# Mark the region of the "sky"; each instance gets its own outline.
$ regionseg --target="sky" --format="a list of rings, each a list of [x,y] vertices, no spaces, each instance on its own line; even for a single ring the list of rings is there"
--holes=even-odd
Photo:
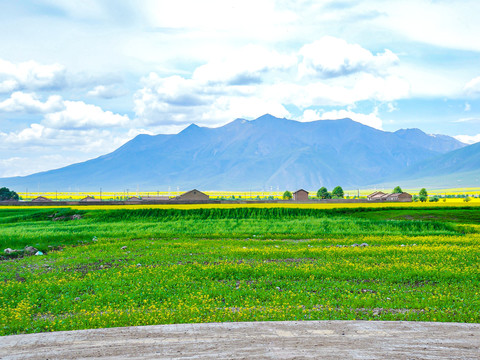
[[[20,1],[0,0],[0,160],[0,177],[25,175],[83,161],[111,152],[138,134],[177,133],[192,123],[202,126],[219,127],[238,118],[254,119],[266,113],[279,117],[302,121],[348,118],[385,131],[393,131],[403,128],[419,128],[430,134],[447,134],[469,144],[480,140],[480,0],[449,1],[443,0],[368,0],[364,1],[254,0],[233,1],[223,0],[115,0],[26,0]]]

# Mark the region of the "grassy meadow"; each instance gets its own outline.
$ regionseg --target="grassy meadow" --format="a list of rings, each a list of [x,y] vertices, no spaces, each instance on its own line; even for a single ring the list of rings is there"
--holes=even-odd
[[[33,208],[9,207],[0,208],[0,248],[22,249],[28,245],[44,252],[44,256],[23,256],[22,252],[2,256],[0,263],[0,335],[107,327],[178,323],[240,321],[345,319],[480,322],[480,208],[471,203],[434,203],[389,206],[359,206],[355,204],[336,204],[335,208],[324,206],[256,206],[118,207]],[[80,215],[81,219],[71,220],[71,215]]]

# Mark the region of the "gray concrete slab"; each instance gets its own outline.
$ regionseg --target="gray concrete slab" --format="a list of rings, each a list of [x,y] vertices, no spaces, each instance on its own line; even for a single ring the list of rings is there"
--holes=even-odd
[[[90,359],[94,358],[111,359],[125,358],[134,359],[306,359],[480,359],[480,324],[411,322],[361,321],[306,321],[304,322],[267,322],[188,324],[116,328],[6,336],[0,338],[0,359]]]

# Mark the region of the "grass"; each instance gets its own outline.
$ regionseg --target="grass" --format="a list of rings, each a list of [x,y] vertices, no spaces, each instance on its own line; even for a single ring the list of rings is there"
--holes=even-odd
[[[0,295],[0,335],[106,327],[195,322],[281,320],[350,319],[480,322],[480,274],[478,267],[480,256],[478,226],[480,208],[468,206],[456,207],[429,207],[399,208],[246,208],[146,209],[117,210],[73,209],[0,209],[0,247],[22,248],[30,244],[46,252],[46,256],[4,257],[0,264],[0,279],[3,283]],[[78,220],[69,220],[74,213],[83,216]],[[351,245],[367,243],[364,247]]]

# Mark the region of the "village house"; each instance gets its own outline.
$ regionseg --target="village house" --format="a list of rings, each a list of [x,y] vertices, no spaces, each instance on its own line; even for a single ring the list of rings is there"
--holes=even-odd
[[[309,200],[308,196],[309,194],[306,190],[302,189],[300,189],[293,193],[293,200],[298,201],[307,201]]]
[[[383,197],[388,194],[383,193],[385,192],[380,191],[376,191],[372,193],[366,196],[369,201],[376,200],[383,200]]]
[[[192,190],[184,193],[176,197],[176,200],[187,201],[200,201],[209,200],[209,196],[206,194],[196,189]]]
[[[80,200],[80,202],[87,202],[96,201],[100,201],[90,196],[88,196]]]
[[[412,200],[412,195],[408,193],[403,192],[401,193],[394,193],[386,194],[380,191],[377,191],[367,196],[368,201],[377,201],[398,202],[411,202]]]
[[[39,196],[31,200],[33,202],[50,202],[54,201],[50,199],[42,196]]]
[[[395,193],[389,194],[385,196],[385,201],[407,202],[411,202],[412,200],[412,195],[404,192],[400,193]]]

